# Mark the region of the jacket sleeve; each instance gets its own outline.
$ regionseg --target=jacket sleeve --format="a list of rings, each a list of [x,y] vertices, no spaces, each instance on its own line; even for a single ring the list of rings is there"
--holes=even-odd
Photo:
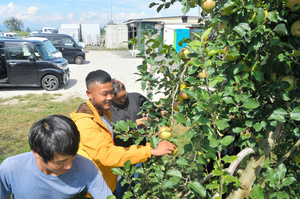
[[[81,145],[83,149],[96,164],[100,164],[104,166],[113,167],[121,167],[126,161],[130,159],[132,164],[134,164],[146,161],[147,159],[151,157],[151,148],[149,143],[145,146],[140,146],[133,145],[127,148],[116,146],[114,144],[111,133],[104,127],[102,127],[89,118],[84,118],[76,121],[76,124],[80,133],[80,139]]]

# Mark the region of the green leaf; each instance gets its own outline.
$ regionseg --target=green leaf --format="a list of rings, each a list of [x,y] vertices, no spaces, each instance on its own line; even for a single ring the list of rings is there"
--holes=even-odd
[[[241,184],[238,178],[239,177],[234,176],[230,176],[226,175],[225,177],[224,175],[224,183],[228,183],[226,184],[234,182],[240,185]]]
[[[228,120],[226,119],[222,119],[220,120],[216,120],[216,124],[219,130],[223,130],[228,127],[229,127]]]
[[[232,132],[236,133],[240,133],[244,131],[245,128],[238,127],[234,127],[236,128],[233,128]]]
[[[171,169],[173,170],[169,170],[167,173],[167,175],[173,176],[177,177],[182,178],[182,175],[180,171],[175,169]]]
[[[156,62],[154,58],[152,57],[148,57],[150,58],[146,58],[146,62],[151,65],[154,66],[156,65]]]
[[[222,140],[223,145],[227,146],[232,143],[233,140],[234,142],[234,137],[229,135],[227,136],[225,136]]]
[[[281,23],[282,24],[278,24],[274,29],[274,31],[280,34],[287,35],[288,33],[287,28],[286,30],[285,24]]]
[[[111,195],[107,197],[105,198],[107,199],[116,199],[116,196],[112,195]]]
[[[253,74],[256,80],[260,82],[265,81],[264,77],[264,73],[263,73],[260,71],[253,71]]]
[[[164,4],[162,4],[158,6],[157,10],[158,14],[164,6]]]
[[[252,190],[251,197],[253,199],[264,199],[265,197],[263,189],[262,190],[261,185],[255,184]]]
[[[246,35],[246,31],[250,31],[251,29],[248,23],[241,23],[239,24],[232,29],[237,32],[240,36],[244,36]]]
[[[209,28],[203,33],[201,37],[202,41],[206,40],[205,39],[210,33],[212,29],[212,27]]]
[[[155,6],[156,5],[158,5],[158,3],[152,2],[149,6],[149,8],[151,8]]]
[[[277,176],[280,178],[278,179],[283,179],[285,177],[286,173],[287,170],[285,165],[283,163],[281,164],[280,164],[277,171]]]
[[[178,113],[178,112],[174,114],[174,119],[178,122],[183,124],[187,123],[186,122],[185,116],[181,113]]]
[[[220,176],[224,174],[227,174],[223,171],[218,170],[214,170],[211,172],[215,175],[213,176]]]
[[[257,133],[258,132],[262,129],[262,124],[258,122],[259,123],[256,123],[253,127]]]
[[[218,53],[222,53],[225,51],[221,50],[212,50],[208,52],[208,57],[210,57]]]
[[[121,121],[123,120],[117,122],[117,124],[118,129],[119,129],[124,132],[128,132],[129,130],[129,126],[126,121]]]
[[[206,196],[206,189],[198,182],[192,182],[192,181],[188,183],[188,187],[193,190],[200,194],[203,198],[204,197]]]
[[[210,137],[208,138],[210,142],[209,141],[209,146],[213,148],[217,147],[220,143],[221,141],[222,140],[218,140],[213,137]]]
[[[128,160],[123,164],[123,168],[127,171],[131,170],[130,169],[131,162],[132,161]]]
[[[260,106],[258,105],[260,105],[258,101],[254,99],[250,99],[248,100],[245,102],[243,102],[245,103],[241,106],[247,109],[254,109],[258,107]]]
[[[275,110],[274,111],[269,118],[269,120],[273,120],[272,119],[282,122],[285,122],[285,117],[287,114],[287,113],[284,109],[280,108]]]
[[[122,198],[126,199],[127,198],[131,198],[133,195],[132,191],[126,191],[123,196]]]
[[[174,54],[176,55],[172,55],[172,57],[175,62],[175,63],[179,65],[181,61],[180,56],[180,54]]]
[[[289,199],[289,195],[284,191],[278,191],[280,192],[276,192],[272,194],[271,194],[269,198],[270,198],[273,199],[271,198],[284,199]]]
[[[125,171],[123,169],[119,168],[112,168],[113,173],[117,175],[123,175],[123,174]]]
[[[223,157],[222,160],[227,163],[232,163],[234,161],[238,159],[238,157],[236,156],[229,156],[227,155]]]
[[[294,183],[296,180],[294,177],[286,177],[288,178],[284,178],[282,181],[282,185],[284,186],[288,186]]]
[[[153,136],[151,136],[150,139],[150,143],[153,149],[154,147],[154,150],[157,146],[159,142],[157,137]]]
[[[300,121],[300,106],[297,107],[291,112],[290,117],[292,120]]]
[[[179,165],[183,166],[188,165],[188,164],[187,160],[183,158],[180,158],[176,160],[176,163]]]
[[[190,10],[190,6],[183,6],[182,10],[181,8],[183,14],[185,14]]]
[[[165,4],[165,9],[169,8],[171,4],[172,3],[168,2]]]

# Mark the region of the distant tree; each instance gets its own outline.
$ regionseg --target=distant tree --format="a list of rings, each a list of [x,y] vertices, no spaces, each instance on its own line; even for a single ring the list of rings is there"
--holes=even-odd
[[[107,24],[110,25],[118,25],[112,21],[114,20],[112,20]]]
[[[3,24],[4,24],[9,31],[22,31],[22,28],[24,28],[24,25],[22,21],[14,17],[11,17],[11,18],[4,20]]]
[[[31,31],[29,27],[27,27],[26,32],[31,32]]]

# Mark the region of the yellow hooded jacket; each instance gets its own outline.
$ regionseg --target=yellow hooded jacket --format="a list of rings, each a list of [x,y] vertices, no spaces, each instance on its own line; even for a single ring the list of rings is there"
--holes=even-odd
[[[77,110],[71,113],[71,117],[77,126],[80,133],[80,141],[78,153],[79,154],[93,161],[97,165],[101,172],[107,184],[110,188],[112,192],[116,189],[117,181],[117,175],[113,174],[111,169],[117,167],[122,167],[125,162],[130,159],[131,160],[131,164],[135,164],[146,161],[147,159],[151,157],[151,148],[149,142],[145,146],[137,145],[139,146],[133,145],[127,148],[115,146],[113,141],[112,134],[108,129],[103,123],[96,109],[89,100],[85,103],[81,104]],[[104,111],[104,113],[110,121],[110,111]]]

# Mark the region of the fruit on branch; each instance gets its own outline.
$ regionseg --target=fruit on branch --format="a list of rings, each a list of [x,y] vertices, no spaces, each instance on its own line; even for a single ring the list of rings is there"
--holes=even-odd
[[[180,55],[182,59],[190,59],[186,56],[191,53],[188,49],[184,47],[184,49],[183,47],[180,51]]]
[[[282,78],[281,81],[283,82],[284,81],[288,82],[290,86],[287,88],[283,90],[287,91],[290,91],[295,88],[296,84],[296,79],[292,76],[286,76]]]
[[[172,156],[176,154],[178,150],[177,146],[170,155],[172,155]]]
[[[297,21],[292,24],[291,31],[292,35],[295,36],[300,37],[300,20]]]
[[[213,11],[212,10],[215,8],[216,2],[213,0],[202,0],[201,2],[201,6],[202,10],[209,13]]]
[[[182,99],[188,99],[192,97],[188,95],[181,90],[180,93],[180,97],[181,95]]]
[[[172,134],[169,127],[165,126],[164,126],[160,128],[159,131],[159,138],[164,139],[162,140],[166,140],[170,138]]]
[[[180,101],[175,101],[173,104],[173,108],[175,111],[179,111],[179,106],[183,103]]]
[[[287,6],[290,10],[291,9],[292,12],[296,12],[296,11],[300,10],[300,0],[287,0],[286,4],[286,8]]]
[[[206,75],[205,71],[203,69],[202,71],[198,73],[199,78],[201,79],[206,78]],[[208,75],[207,75],[208,78],[210,76]]]

